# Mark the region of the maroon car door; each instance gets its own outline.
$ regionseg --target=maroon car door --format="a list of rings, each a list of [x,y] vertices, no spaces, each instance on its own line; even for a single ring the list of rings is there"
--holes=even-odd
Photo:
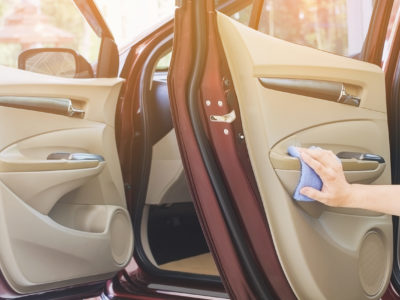
[[[347,180],[352,183],[391,184],[390,155],[385,94],[385,79],[383,71],[376,65],[287,42],[251,29],[214,10],[212,1],[183,1],[176,12],[173,53],[168,82],[174,121],[182,157],[199,217],[227,291],[232,299],[380,299],[389,284],[392,267],[393,247],[391,216],[364,210],[328,207],[316,202],[299,202],[292,199],[300,174],[300,165],[297,159],[291,157],[286,153],[289,146],[318,146],[336,152],[368,153],[377,155],[377,160],[341,158]]]

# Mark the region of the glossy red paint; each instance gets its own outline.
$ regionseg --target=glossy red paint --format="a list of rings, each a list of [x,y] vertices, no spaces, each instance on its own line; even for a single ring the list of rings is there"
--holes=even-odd
[[[392,29],[394,33],[393,38],[387,59],[387,60],[383,62],[383,67],[384,67],[386,83],[387,93],[387,97],[389,98],[393,89],[392,85],[395,72],[396,72],[397,61],[398,61],[400,53],[400,20],[398,20],[397,24],[393,25],[396,26]]]
[[[397,293],[391,283],[388,287],[388,288],[385,293],[381,299],[384,300],[396,300],[400,299],[400,297]]]
[[[219,38],[215,11],[208,11],[208,30],[207,57],[202,82],[201,92],[203,109],[207,122],[209,133],[215,153],[226,180],[237,214],[241,220],[241,226],[245,229],[249,246],[258,262],[259,266],[277,297],[281,299],[296,299],[287,280],[279,262],[275,249],[253,173],[247,151],[245,140],[241,140],[239,136],[242,136],[242,127],[240,119],[240,113],[226,60],[224,54],[221,42]],[[228,113],[233,109],[236,113],[236,119],[232,124],[211,122],[210,115],[223,115]],[[206,105],[206,98],[210,101],[212,105]]]
[[[105,295],[110,299],[124,299],[147,300],[159,300],[163,299],[170,300],[174,299],[179,300],[192,300],[197,298],[196,295],[189,296],[183,293],[173,293],[170,291],[163,290],[161,286],[158,288],[151,288],[148,284],[158,284],[157,280],[154,276],[150,276],[142,271],[132,258],[131,262],[125,270],[121,272],[111,281],[107,283]],[[188,288],[201,289],[203,286],[196,286],[188,284],[182,284],[183,287]],[[172,282],[165,282],[165,280],[161,283],[177,286],[179,283],[171,281]]]
[[[12,299],[22,295],[17,294],[16,292],[12,290],[10,286],[8,285],[6,280],[1,272],[0,273],[0,299]]]
[[[384,69],[385,73],[386,87],[386,95],[388,104],[392,103],[396,93],[395,91],[400,88],[395,86],[395,81],[396,73],[400,73],[400,22],[395,23],[395,28],[392,29],[394,33],[393,38],[388,56],[387,55],[387,60],[383,62]],[[399,300],[400,297],[393,284],[391,283],[388,287],[382,299],[383,300]],[[388,110],[388,117],[389,129],[394,128],[398,125],[395,119],[398,114],[395,110],[393,111]],[[391,152],[396,154],[394,156],[392,153],[392,165],[397,163],[398,159],[397,151],[396,146],[396,142],[391,145]],[[397,140],[398,130],[389,130],[390,140],[393,141]],[[397,185],[398,181],[398,173],[396,169],[392,167],[392,176],[394,173],[394,177],[392,177],[392,182]],[[397,232],[397,228],[394,228],[394,232]],[[396,254],[395,257],[396,260]]]
[[[205,233],[206,238],[219,270],[225,286],[231,297],[235,299],[255,299],[253,293],[249,287],[244,276],[221,211],[199,151],[189,116],[186,100],[188,96],[187,92],[189,84],[188,80],[191,71],[194,52],[193,47],[193,19],[191,15],[193,11],[193,1],[185,1],[181,8],[177,9],[175,17],[175,30],[174,49],[168,81],[172,113],[176,132],[178,137],[180,150],[185,169],[192,192],[199,219]]]
[[[393,0],[378,0],[375,4],[375,8],[371,17],[371,22],[368,34],[363,46],[360,59],[364,61],[372,63],[381,66],[383,49],[385,40],[392,7],[393,5]]]
[[[133,212],[135,205],[135,200],[132,193],[132,188],[137,181],[136,174],[131,170],[135,170],[135,159],[142,156],[138,152],[138,145],[142,144],[141,136],[136,133],[141,132],[139,117],[141,112],[139,100],[140,96],[140,84],[141,76],[144,71],[143,67],[148,55],[161,40],[173,32],[173,21],[171,20],[158,28],[153,32],[141,40],[134,44],[130,50],[130,54],[125,64],[130,67],[125,75],[126,81],[122,89],[120,98],[117,105],[115,126],[118,152],[124,181],[126,189],[125,189],[128,208],[128,211]]]
[[[250,27],[257,30],[257,27],[258,29],[261,14],[263,5],[264,4],[264,0],[254,0],[250,18],[249,23],[249,27]]]

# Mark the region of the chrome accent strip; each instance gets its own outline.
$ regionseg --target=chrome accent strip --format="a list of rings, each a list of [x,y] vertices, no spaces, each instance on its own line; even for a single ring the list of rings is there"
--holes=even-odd
[[[337,101],[339,103],[355,106],[359,106],[361,99],[360,98],[347,93],[347,92],[343,83],[342,86],[341,92]]]
[[[0,106],[10,107],[15,108],[26,109],[63,115],[72,117],[76,117],[83,118],[85,113],[84,110],[75,108],[73,106],[71,99],[63,98],[41,97],[19,96],[0,96]]]
[[[300,79],[282,78],[272,78],[260,77],[259,80],[262,85],[266,88],[284,92],[317,98],[354,106],[359,106],[361,99],[347,93],[344,84],[339,82],[335,82],[319,80]]]
[[[229,295],[227,293],[212,291],[197,289],[180,287],[176,286],[172,286],[168,285],[152,283],[148,285],[148,288],[156,290],[160,293],[165,294],[173,295],[183,297],[181,296],[185,296],[190,298],[203,299],[207,299],[224,300],[229,299]]]
[[[48,155],[47,160],[60,160],[65,159],[63,160],[83,161],[90,161],[95,160],[101,162],[105,161],[103,156],[97,154],[85,153],[77,153],[59,152],[55,152],[57,153],[52,153]]]

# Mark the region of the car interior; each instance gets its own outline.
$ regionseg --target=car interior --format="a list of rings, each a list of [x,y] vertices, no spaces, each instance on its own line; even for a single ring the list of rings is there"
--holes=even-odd
[[[30,64],[37,69],[37,73],[0,67],[3,80],[0,85],[0,115],[4,125],[1,129],[0,175],[1,181],[0,219],[1,253],[0,265],[3,275],[14,290],[24,294],[38,292],[83,283],[108,279],[130,262],[134,245],[131,218],[127,208],[115,137],[115,113],[123,78],[98,78],[88,79],[48,76],[44,65]],[[141,222],[140,236],[144,250],[152,264],[162,270],[214,276],[218,276],[218,271],[210,254],[197,218],[184,173],[170,112],[165,70],[156,70],[152,78],[151,91],[147,95],[149,111],[152,149],[151,169],[149,173],[148,186]],[[60,51],[50,50],[54,56],[65,55]],[[28,58],[34,53],[23,54]]]
[[[133,240],[131,219],[126,207],[123,184],[116,147],[114,125],[116,105],[123,80],[118,78],[86,79],[56,77],[0,66],[1,81],[0,88],[1,142],[0,165],[0,199],[1,270],[9,285],[17,292],[25,294],[109,278],[129,262],[132,254]]]
[[[146,101],[148,101],[149,125],[150,138],[152,145],[152,156],[146,197],[141,222],[141,238],[143,247],[150,261],[157,267],[164,270],[204,275],[218,276],[218,271],[207,245],[195,211],[189,188],[184,172],[170,110],[167,82],[167,70],[159,67],[157,62],[152,78],[151,90]],[[158,61],[170,55],[170,49],[167,54],[163,54]]]
[[[243,127],[252,166],[281,264],[296,296],[302,299],[365,299],[379,299],[389,283],[392,267],[393,248],[391,216],[364,210],[329,207],[316,202],[294,202],[292,196],[300,176],[299,162],[287,154],[288,147],[300,143],[303,147],[316,146],[332,150],[341,160],[348,182],[390,184],[390,153],[386,112],[385,77],[380,67],[370,64],[280,40],[250,29],[221,14],[218,14],[218,28],[237,94]],[[357,153],[375,154],[375,159],[354,158]],[[330,97],[332,91],[336,96]]]
[[[130,210],[126,202],[115,136],[115,114],[123,78],[64,78],[0,67],[0,110],[0,118],[6,126],[0,126],[0,221],[0,268],[7,281],[15,291],[25,294],[110,278],[130,263],[134,247],[133,233],[139,233],[135,247],[139,247],[153,267],[165,272],[177,272],[219,281],[219,273],[202,231],[185,174],[171,115],[167,83],[168,68],[164,66],[171,52],[171,48],[161,51],[151,68],[150,89],[144,95],[148,120],[147,132],[151,147],[146,189],[139,213]],[[251,29],[218,12],[218,29],[237,95],[250,158],[281,264],[292,287],[301,298],[323,298],[340,299],[343,294],[350,299],[379,298],[390,280],[393,253],[391,216],[361,210],[332,208],[316,203],[296,203],[291,196],[297,184],[300,172],[298,160],[287,156],[287,147],[300,142],[304,146],[317,145],[337,152],[376,154],[379,159],[356,160],[343,154],[341,158],[348,182],[390,184],[390,162],[379,158],[390,156],[386,111],[384,75],[377,66],[279,40]],[[315,248],[333,258],[328,261],[322,256],[315,256]],[[338,275],[336,283],[328,282],[333,274]],[[337,91],[343,99],[335,104]],[[321,95],[321,86],[330,92]],[[133,213],[138,225],[133,228]],[[298,86],[308,87],[305,94]],[[344,270],[352,276],[341,276]],[[263,49],[269,49],[268,56]]]

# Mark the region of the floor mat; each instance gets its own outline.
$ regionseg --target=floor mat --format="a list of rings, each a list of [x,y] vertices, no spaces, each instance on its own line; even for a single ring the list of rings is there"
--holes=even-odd
[[[165,207],[153,206],[150,210],[148,225],[148,237],[151,250],[155,261],[160,265],[165,263],[199,255],[209,252],[202,230],[200,226],[192,203],[183,203]]]

